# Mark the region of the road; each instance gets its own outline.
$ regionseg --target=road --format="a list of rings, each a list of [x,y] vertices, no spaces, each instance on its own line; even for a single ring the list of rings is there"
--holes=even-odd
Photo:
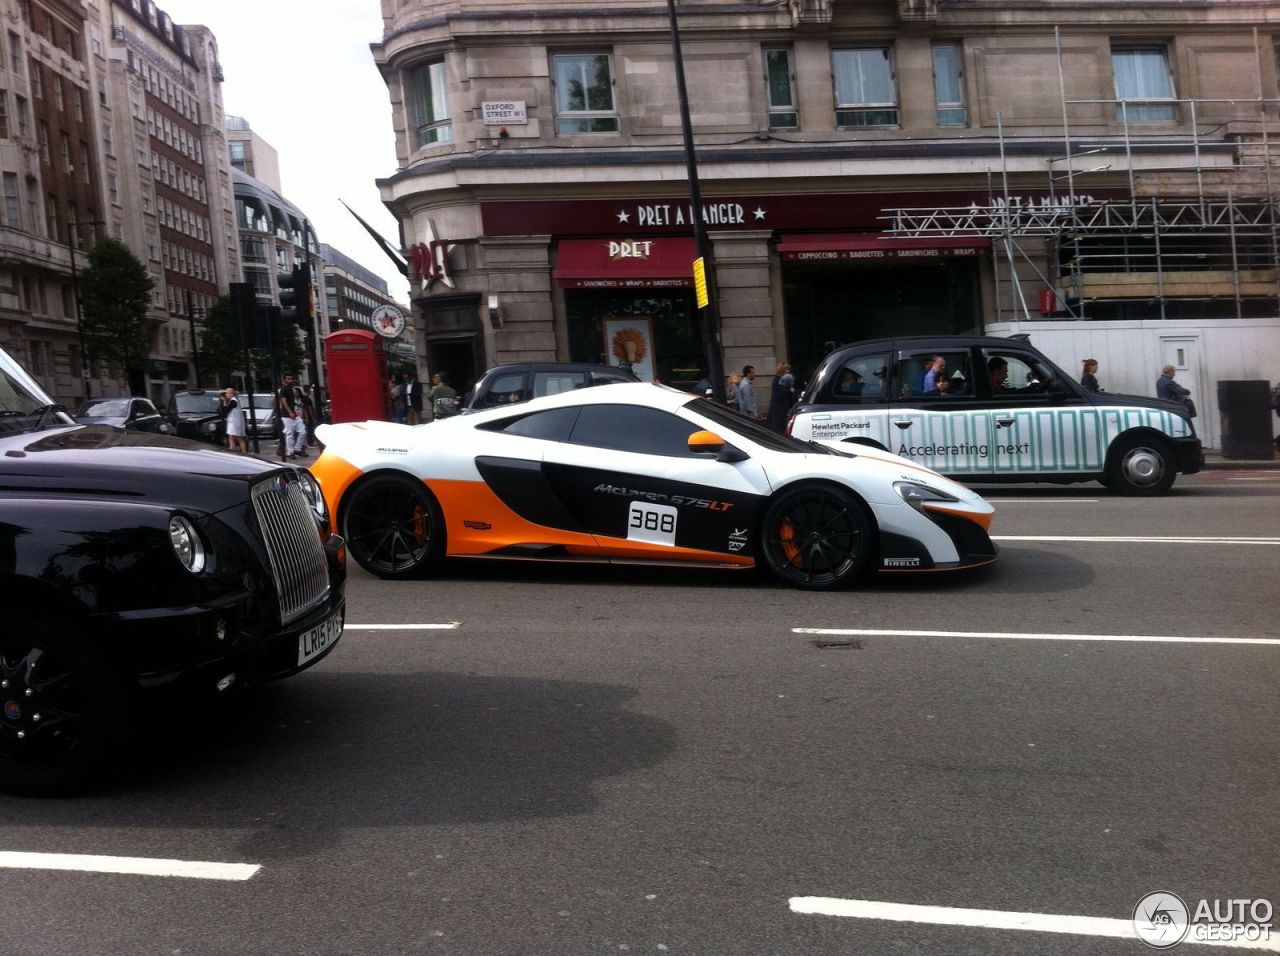
[[[990,570],[951,576],[887,577],[839,594],[798,593],[749,574],[460,563],[435,582],[385,583],[352,568],[347,633],[331,657],[309,672],[212,711],[157,706],[119,781],[90,797],[52,802],[0,798],[0,851],[251,864],[249,880],[0,867],[0,952],[23,953],[936,953],[1137,954],[1149,951],[1131,935],[1097,935],[1125,925],[1144,894],[1166,889],[1186,900],[1263,897],[1280,906],[1280,604],[1280,472],[1215,471],[1180,480],[1170,498],[1116,499],[1095,486],[989,489],[1003,561]],[[1086,917],[1099,922],[1047,924],[1064,932],[957,926],[962,909]],[[888,919],[888,903],[938,907],[910,922]],[[849,916],[836,901],[869,901]]]

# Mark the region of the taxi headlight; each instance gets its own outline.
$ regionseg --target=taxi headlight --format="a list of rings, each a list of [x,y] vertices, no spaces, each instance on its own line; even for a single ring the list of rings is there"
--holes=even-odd
[[[327,508],[321,488],[317,480],[306,470],[298,471],[299,483],[316,517],[322,520],[326,518]]]
[[[208,433],[216,433],[218,425],[217,421],[211,421],[205,423],[203,426],[203,430]]]
[[[918,510],[922,510],[924,505],[931,502],[959,502],[958,498],[948,493],[941,491],[930,486],[913,482],[895,482],[894,489],[898,495],[907,503]]]
[[[196,529],[188,519],[180,515],[174,515],[169,522],[169,530],[171,542],[176,555],[185,568],[193,574],[202,572],[207,564],[207,552],[204,544]]]

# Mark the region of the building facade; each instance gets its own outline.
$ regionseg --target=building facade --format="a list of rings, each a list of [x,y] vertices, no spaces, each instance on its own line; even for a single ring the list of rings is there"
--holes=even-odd
[[[1271,377],[1280,363],[1280,279],[1276,268],[1280,7],[1251,0],[1112,2],[1049,0],[1032,4],[935,0],[683,0],[679,22],[725,368],[789,361],[804,378],[834,343],[922,332],[1024,333],[1068,370],[1097,357],[1106,389],[1150,394],[1162,364],[1175,364],[1201,404],[1200,430],[1210,447],[1217,442],[1216,381]],[[655,378],[692,385],[703,361],[691,266],[694,253],[670,22],[666,0],[639,0],[615,7],[582,0],[550,4],[512,0],[383,0],[385,32],[374,50],[394,107],[399,169],[379,183],[384,201],[401,222],[422,359],[462,383],[497,361],[615,359],[611,333],[624,324],[645,335]]]
[[[237,116],[226,116],[227,143],[232,167],[258,180],[277,192],[282,192],[278,153],[266,140],[253,131],[247,119]]]
[[[410,314],[409,306],[393,300],[386,280],[330,245],[321,244],[320,252],[324,265],[324,286],[329,323],[334,331],[355,328],[374,331],[373,312],[381,306],[393,306],[406,316]],[[395,363],[414,364],[416,352],[410,330],[400,337],[384,343],[387,351]]]

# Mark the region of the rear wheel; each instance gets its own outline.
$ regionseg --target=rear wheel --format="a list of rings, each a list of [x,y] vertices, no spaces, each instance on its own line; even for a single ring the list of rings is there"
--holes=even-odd
[[[82,789],[104,770],[120,739],[124,721],[124,692],[107,657],[61,623],[20,612],[8,621],[0,645],[0,788],[15,794],[38,796],[63,794]]]
[[[1149,496],[1162,495],[1170,489],[1176,476],[1177,464],[1167,442],[1150,435],[1123,436],[1115,442],[1109,455],[1104,484],[1117,493],[1130,496]]]
[[[443,559],[445,536],[443,515],[435,499],[421,482],[396,475],[374,476],[359,484],[350,492],[342,512],[342,533],[351,556],[364,569],[382,578],[395,579],[422,577],[437,571]]]
[[[772,501],[764,516],[761,545],[764,561],[773,573],[791,585],[804,589],[827,590],[844,586],[868,568],[874,546],[874,524],[863,503],[849,492],[830,486],[811,485],[783,491]]]

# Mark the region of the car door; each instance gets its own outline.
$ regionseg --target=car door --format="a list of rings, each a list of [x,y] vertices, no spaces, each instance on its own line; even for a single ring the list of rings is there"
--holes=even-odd
[[[148,399],[133,399],[131,403],[130,416],[126,428],[150,432],[159,432],[163,420],[160,414],[153,404]]]
[[[857,353],[846,358],[826,373],[813,402],[815,407],[796,423],[795,436],[807,440],[830,441],[860,441],[891,448],[894,436],[890,434],[887,379],[891,355],[890,349],[868,353]]]
[[[763,469],[751,459],[730,462],[689,451],[688,439],[700,426],[673,413],[636,405],[584,404],[568,441],[549,446],[542,471],[562,502],[594,536],[602,552],[618,558],[696,560],[748,560],[743,553],[760,508],[771,489]]]
[[[988,394],[992,428],[991,457],[994,475],[1057,475],[1097,470],[1100,466],[1096,450],[1103,431],[1096,406],[1059,370],[1037,353],[1014,344],[980,348],[980,360],[986,373],[983,385]]]
[[[990,453],[992,424],[985,397],[976,393],[973,350],[966,347],[923,348],[914,346],[897,350],[891,383],[895,393],[888,410],[890,437],[889,450],[944,474],[980,477],[992,473],[992,461]]]

